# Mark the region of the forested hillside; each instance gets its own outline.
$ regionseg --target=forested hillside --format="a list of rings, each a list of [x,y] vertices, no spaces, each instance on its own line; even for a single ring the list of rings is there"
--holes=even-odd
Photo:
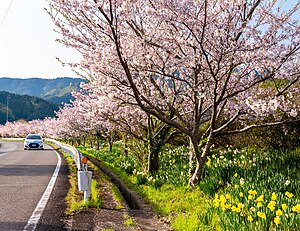
[[[13,78],[0,78],[0,91],[5,91],[21,95],[29,95],[38,97],[53,103],[60,104],[63,102],[68,104],[72,98],[71,93],[73,91],[78,91],[80,83],[85,80],[78,78],[73,78],[63,77],[61,78],[51,79],[31,78],[27,79]]]
[[[33,96],[25,95],[19,95],[11,93],[4,91],[0,91],[0,124],[5,124],[7,117],[7,99],[8,101],[8,119],[10,122],[15,121],[21,119],[28,120],[28,121],[36,119],[43,119],[46,117],[54,117],[54,111],[58,110],[58,105],[56,104],[50,103],[42,99]]]

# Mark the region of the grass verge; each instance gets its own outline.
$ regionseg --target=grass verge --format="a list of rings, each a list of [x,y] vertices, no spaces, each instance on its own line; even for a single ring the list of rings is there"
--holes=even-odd
[[[166,148],[160,155],[160,172],[155,176],[149,176],[143,172],[143,168],[137,164],[133,157],[123,155],[120,149],[121,145],[116,143],[111,153],[104,147],[98,151],[90,149],[82,149],[82,153],[89,154],[99,159],[109,168],[117,174],[130,187],[151,204],[156,212],[168,218],[173,228],[178,231],[217,230],[242,230],[246,231],[259,230],[300,230],[300,188],[299,183],[300,177],[299,173],[300,163],[300,148],[291,151],[281,150],[234,149],[230,147],[213,150],[208,158],[200,185],[192,191],[187,185],[188,177],[188,156],[185,148],[175,147]]]
[[[63,153],[63,155],[67,162],[69,167],[69,176],[70,188],[66,198],[67,207],[66,214],[71,215],[75,213],[80,211],[85,208],[100,208],[102,205],[101,193],[101,189],[99,184],[96,180],[92,179],[91,191],[91,195],[90,200],[86,203],[84,203],[83,196],[83,192],[78,191],[77,170],[76,164],[75,164],[73,159],[70,155]]]

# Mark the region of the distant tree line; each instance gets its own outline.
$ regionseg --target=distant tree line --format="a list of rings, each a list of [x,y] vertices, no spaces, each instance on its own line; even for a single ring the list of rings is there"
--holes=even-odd
[[[58,110],[58,105],[48,102],[40,98],[32,96],[26,95],[20,95],[9,93],[5,91],[0,91],[0,124],[5,124],[7,119],[7,111],[8,113],[8,121],[12,122],[17,120],[22,119],[29,121],[37,119],[43,119],[47,117],[52,117],[56,114],[54,112]],[[8,101],[8,108],[7,105],[7,99]]]

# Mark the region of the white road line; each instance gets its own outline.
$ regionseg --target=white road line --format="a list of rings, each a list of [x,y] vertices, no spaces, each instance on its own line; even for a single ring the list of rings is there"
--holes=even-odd
[[[27,224],[23,230],[24,231],[34,231],[36,228],[39,220],[42,214],[42,213],[46,206],[49,198],[54,187],[57,177],[58,176],[61,164],[61,158],[59,154],[54,150],[53,150],[56,154],[58,158],[57,166],[56,167],[51,179],[50,180],[48,185],[39,202],[37,206],[33,212],[30,218],[27,223]]]

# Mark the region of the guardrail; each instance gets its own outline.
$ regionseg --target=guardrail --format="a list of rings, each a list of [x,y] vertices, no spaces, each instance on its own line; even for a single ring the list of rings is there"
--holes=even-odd
[[[87,160],[86,158],[82,156],[81,152],[74,147],[70,145],[66,144],[64,144],[56,140],[52,139],[45,139],[46,141],[51,142],[57,147],[61,149],[64,152],[71,155],[73,159],[76,164],[78,172],[77,171],[78,181],[78,187],[79,191],[83,191],[84,193],[84,203],[86,203],[89,199],[91,195],[91,190],[92,172],[87,170]]]
[[[84,167],[81,161],[83,157],[80,151],[78,150],[74,147],[70,145],[66,144],[64,144],[56,140],[52,139],[50,139],[46,138],[45,140],[52,143],[59,148],[63,150],[62,151],[72,156],[77,167],[78,171],[82,170]]]

